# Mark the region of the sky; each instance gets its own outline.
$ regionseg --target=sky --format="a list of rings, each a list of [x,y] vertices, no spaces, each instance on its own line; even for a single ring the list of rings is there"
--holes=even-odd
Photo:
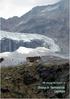
[[[37,6],[46,5],[53,4],[59,1],[60,0],[0,0],[0,17],[6,18],[6,19],[10,17],[17,16],[19,17],[23,15],[34,7]]]

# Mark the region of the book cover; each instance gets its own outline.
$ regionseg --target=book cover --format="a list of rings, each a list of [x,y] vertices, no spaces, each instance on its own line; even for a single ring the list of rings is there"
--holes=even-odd
[[[69,97],[69,65],[70,57],[69,50],[70,52],[69,45],[69,41],[70,37],[69,33],[70,29],[69,22],[69,8],[70,10],[69,4],[70,4],[69,0],[0,0],[0,99],[4,98],[11,99],[15,98],[18,99],[28,99],[35,98],[39,99],[40,98],[49,99],[53,98],[54,99],[68,99]]]

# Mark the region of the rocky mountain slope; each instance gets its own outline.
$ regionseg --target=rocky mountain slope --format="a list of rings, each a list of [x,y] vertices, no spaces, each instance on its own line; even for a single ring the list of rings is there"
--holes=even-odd
[[[61,1],[56,4],[45,6],[39,6],[35,7],[30,11],[24,15],[20,17],[14,17],[7,19],[0,18],[1,22],[0,20],[1,24],[1,30],[9,31],[13,32],[14,30],[14,32],[29,33],[36,33],[46,35],[52,38],[57,42],[60,47],[62,51],[60,52],[66,55],[70,54],[68,53],[69,51],[69,26],[68,21],[69,23],[69,0],[59,0]]]
[[[60,62],[55,64],[35,64],[35,63],[30,66],[29,64],[19,66],[12,68],[14,67],[9,67],[5,68],[5,67],[3,68],[2,66],[1,71],[1,88],[0,86],[1,91],[1,95],[0,97],[3,98],[50,98],[48,99],[53,98],[57,99],[64,98],[62,99],[70,97],[69,96],[69,66],[68,62],[65,62],[65,61],[61,63]],[[61,87],[62,92],[58,92],[57,94],[57,91],[53,89],[51,89],[52,88],[50,83],[55,83],[53,82],[57,83],[52,85],[54,87],[58,87],[62,86]],[[50,89],[47,89],[48,87],[48,85],[49,83]],[[60,91],[60,89],[57,90]]]

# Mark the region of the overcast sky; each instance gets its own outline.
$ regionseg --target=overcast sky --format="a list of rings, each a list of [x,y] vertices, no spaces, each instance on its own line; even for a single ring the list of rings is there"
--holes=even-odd
[[[19,16],[19,17],[27,12],[33,8],[34,6],[43,5],[53,4],[59,1],[60,0],[0,0],[0,17],[7,18],[14,16]]]

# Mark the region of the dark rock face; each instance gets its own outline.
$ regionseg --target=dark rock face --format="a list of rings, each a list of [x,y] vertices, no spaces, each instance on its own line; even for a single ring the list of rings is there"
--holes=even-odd
[[[62,64],[55,67],[45,67],[41,64],[39,64],[36,68],[37,72],[39,75],[39,77],[43,80],[41,81],[48,82],[65,82],[65,93],[60,93],[56,94],[52,91],[54,90],[47,90],[49,89],[43,90],[43,93],[46,97],[55,98],[53,97],[58,98],[64,98],[67,94],[68,96],[69,90],[68,91],[69,86],[69,82],[68,81],[69,77],[68,79],[69,75],[69,64],[67,63],[63,64]],[[57,68],[56,69],[56,67],[57,67]],[[50,94],[50,95],[49,96],[49,94]]]
[[[35,56],[37,57],[28,57],[26,58],[28,62],[34,62],[41,61],[41,57],[39,56]]]
[[[67,76],[69,72],[68,69],[69,71],[68,67],[69,69],[69,64],[64,65],[66,64],[62,64],[62,66],[59,66],[58,64],[58,68],[53,67],[51,68],[49,67],[47,68],[41,65],[38,65],[37,67],[37,71],[40,77],[45,81],[56,81],[54,80],[58,81],[58,78],[59,80],[62,76],[59,75],[63,75],[65,70],[66,70]],[[66,66],[66,67],[65,68],[65,66]],[[66,74],[65,73],[65,75],[66,75]]]
[[[1,92],[4,93],[10,92],[11,91],[7,88],[1,88]]]
[[[3,60],[4,62],[4,58],[0,58],[0,64]]]
[[[34,83],[38,80],[29,73],[25,73],[23,79],[23,81],[25,85],[29,85]]]
[[[56,74],[56,72],[54,68],[49,69],[51,68],[47,68],[41,65],[40,64],[37,68],[37,71],[39,75],[43,80],[44,81],[55,81],[55,80],[57,76],[55,76]]]

